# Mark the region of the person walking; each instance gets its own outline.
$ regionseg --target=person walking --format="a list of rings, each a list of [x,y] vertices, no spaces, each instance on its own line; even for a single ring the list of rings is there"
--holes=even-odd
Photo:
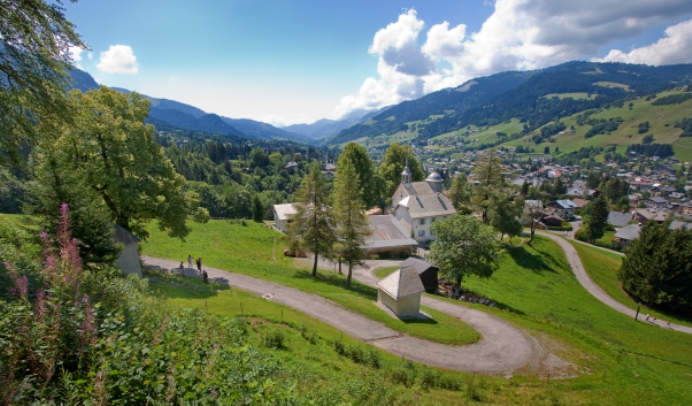
[[[196,261],[197,267],[199,272],[201,273],[202,271],[202,257],[199,257]]]
[[[203,282],[204,284],[208,284],[208,274],[205,270],[203,271],[202,272]]]
[[[188,268],[193,268],[193,259],[192,255],[188,255],[187,261],[188,263]]]
[[[646,314],[645,322],[646,320],[648,322],[650,317],[649,314]]]
[[[179,267],[179,268],[182,276],[185,277],[185,270],[182,260]]]

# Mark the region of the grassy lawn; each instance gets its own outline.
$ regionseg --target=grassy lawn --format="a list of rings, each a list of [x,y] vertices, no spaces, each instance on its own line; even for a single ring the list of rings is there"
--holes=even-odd
[[[634,310],[637,308],[637,302],[624,292],[618,279],[618,271],[622,262],[622,256],[592,247],[573,242],[572,244],[577,251],[586,271],[592,280],[608,294],[612,298]],[[682,318],[663,313],[653,309],[642,307],[641,311],[643,315],[648,314],[662,320],[668,320],[674,323],[690,326],[692,326],[692,322],[687,319]]]
[[[611,249],[611,242],[614,238],[615,232],[613,231],[605,231],[603,236],[599,239],[595,241],[595,245]]]
[[[181,261],[185,260],[188,254],[203,258],[204,265],[277,282],[310,293],[317,294],[351,310],[383,323],[392,329],[418,337],[446,344],[460,345],[477,341],[481,337],[471,327],[459,320],[424,307],[425,312],[432,316],[433,320],[425,322],[413,320],[404,321],[393,318],[372,303],[377,301],[377,290],[353,280],[351,289],[345,289],[345,276],[330,272],[321,272],[319,278],[313,278],[308,270],[294,268],[292,259],[283,256],[284,243],[281,235],[265,225],[249,222],[244,226],[238,222],[230,223],[226,221],[211,221],[206,224],[191,223],[194,231],[186,238],[186,242],[169,238],[153,226],[148,228],[151,236],[146,243],[142,243],[142,254]]]
[[[376,276],[381,279],[389,275],[400,268],[401,267],[395,266],[391,266],[393,267],[385,267],[379,268],[374,271],[375,276]]]
[[[474,306],[484,311],[493,313],[513,323],[533,331],[543,331],[558,337],[573,348],[571,360],[568,353],[563,356],[580,366],[584,358],[591,358],[591,363],[586,367],[595,374],[606,372],[610,383],[607,393],[599,392],[604,398],[591,400],[599,404],[679,404],[692,402],[692,336],[652,326],[646,323],[636,322],[602,304],[582,288],[569,268],[564,254],[557,244],[542,237],[537,237],[532,248],[525,244],[518,248],[506,247],[507,252],[502,255],[500,268],[489,279],[469,278],[463,285],[496,301],[500,309],[492,309],[479,305]]]

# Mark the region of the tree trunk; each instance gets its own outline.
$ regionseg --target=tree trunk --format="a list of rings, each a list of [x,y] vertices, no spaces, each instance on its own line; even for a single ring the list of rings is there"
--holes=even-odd
[[[342,266],[341,268],[342,263],[342,259],[340,256],[338,259],[338,273],[341,274],[342,274]]]
[[[318,253],[316,252],[313,254],[315,255],[313,267],[312,274],[313,277],[317,277],[317,269],[318,257]]]
[[[350,288],[351,281],[352,277],[352,265],[349,261],[347,280],[346,278],[346,287],[349,288]]]
[[[533,221],[531,225],[530,236],[530,240],[526,243],[530,246],[533,246],[531,245],[534,239],[535,233],[535,227]]]

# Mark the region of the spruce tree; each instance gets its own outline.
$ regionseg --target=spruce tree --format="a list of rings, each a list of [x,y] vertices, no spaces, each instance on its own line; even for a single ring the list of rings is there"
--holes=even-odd
[[[469,212],[463,214],[470,214],[470,209],[467,208],[470,203],[471,192],[469,188],[468,179],[465,173],[461,173],[455,177],[449,190],[448,196],[457,212]]]
[[[290,223],[287,236],[290,246],[295,247],[296,243],[306,251],[314,254],[314,262],[312,272],[313,277],[317,277],[317,267],[319,255],[327,255],[331,250],[335,241],[335,236],[329,208],[327,200],[328,196],[326,183],[321,172],[321,167],[318,161],[314,161],[310,164],[308,173],[305,177],[298,193],[298,201],[296,205],[296,212],[293,217],[293,222]]]
[[[607,225],[607,221],[609,213],[607,201],[604,195],[600,195],[593,203],[585,225],[588,240],[593,242],[603,236]]]
[[[368,219],[364,212],[365,207],[362,201],[362,193],[356,169],[349,159],[342,163],[340,158],[339,166],[334,183],[333,205],[331,215],[339,245],[338,254],[348,265],[348,272],[346,282],[346,287],[350,287],[353,267],[359,264],[366,257],[365,244],[365,237],[371,234]]]
[[[253,221],[260,223],[263,221],[264,215],[264,207],[260,199],[259,194],[255,194],[253,197],[251,210],[252,212]]]

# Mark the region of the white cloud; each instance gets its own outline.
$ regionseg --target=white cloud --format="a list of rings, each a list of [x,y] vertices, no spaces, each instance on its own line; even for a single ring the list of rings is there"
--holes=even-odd
[[[692,62],[692,24],[692,20],[690,20],[668,27],[665,31],[666,36],[655,43],[651,45],[634,49],[627,53],[625,53],[620,50],[612,50],[603,58],[594,58],[593,61],[602,62],[618,62],[637,63],[653,65],[657,65],[683,63],[688,63]]]
[[[138,67],[134,53],[131,47],[126,45],[111,45],[108,50],[100,53],[100,60],[97,67],[101,72],[107,73],[111,73],[134,74],[138,73]]]
[[[74,46],[70,46],[69,49],[70,57],[73,62],[78,69],[83,69],[83,67],[79,63],[82,59],[81,54],[84,50],[82,48]]]
[[[93,59],[93,52],[89,52],[88,55],[88,59]]]
[[[369,53],[379,55],[377,71],[380,78],[367,78],[356,94],[343,97],[335,112],[336,117],[357,108],[372,109],[419,97],[424,94],[447,87],[457,86],[473,78],[510,70],[539,69],[572,60],[593,57],[604,46],[613,41],[631,38],[667,21],[692,12],[692,2],[687,0],[587,0],[578,2],[571,0],[498,0],[491,4],[495,10],[477,32],[467,33],[464,23],[453,27],[447,22],[432,25],[425,33],[425,42],[420,46],[419,39],[426,26],[413,9],[401,14],[397,21],[380,30],[375,35]],[[691,60],[692,27],[683,23],[667,28],[665,37],[653,45],[635,50],[627,54],[613,50],[604,60],[623,60],[650,63],[671,63]]]

